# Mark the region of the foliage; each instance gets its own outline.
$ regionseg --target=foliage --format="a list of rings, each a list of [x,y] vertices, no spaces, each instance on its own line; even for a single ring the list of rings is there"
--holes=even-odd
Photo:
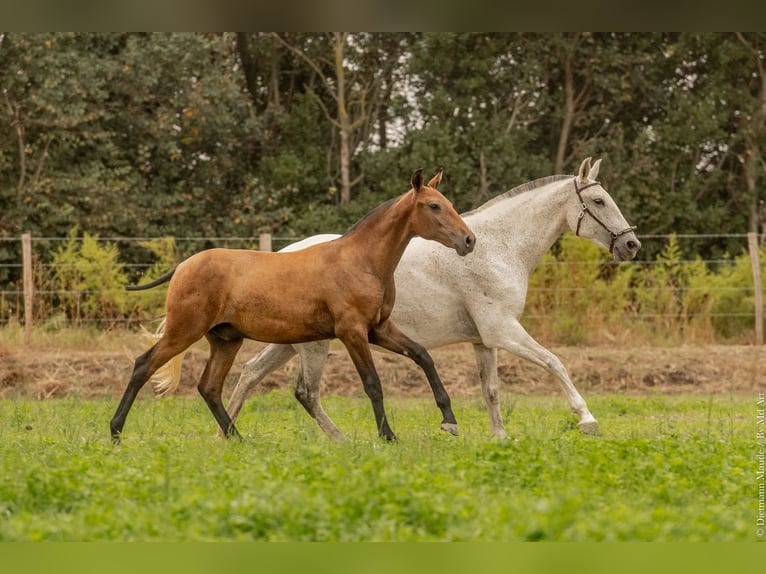
[[[601,273],[600,267],[608,261],[609,254],[591,242],[584,241],[572,234],[567,234],[560,240],[557,254],[547,253],[530,279],[529,289],[532,293],[529,299],[526,314],[535,319],[547,316],[546,310],[555,309],[566,309],[567,313],[556,313],[552,321],[548,318],[543,318],[540,324],[547,324],[548,333],[557,333],[565,344],[575,344],[587,341],[589,331],[597,326],[591,318],[605,309],[612,308],[613,301],[608,284],[600,277]],[[572,265],[562,264],[563,261],[570,261]]]
[[[742,397],[593,397],[589,403],[601,420],[603,437],[581,436],[558,398],[520,397],[507,424],[515,440],[497,442],[487,437],[486,414],[480,398],[455,405],[462,435],[454,438],[438,430],[438,413],[429,400],[391,399],[388,410],[401,441],[393,446],[376,438],[366,398],[327,397],[326,407],[349,438],[344,443],[330,443],[287,391],[259,396],[247,404],[239,420],[246,441],[223,441],[212,434],[213,419],[200,399],[137,400],[119,448],[111,445],[107,423],[115,403],[75,398],[37,402],[7,399],[1,402],[0,451],[5,470],[0,482],[0,540],[7,541],[505,541],[744,541],[753,539],[750,421],[751,401]]]
[[[754,324],[754,318],[752,312],[754,305],[754,296],[752,286],[753,281],[751,261],[748,253],[743,253],[721,268],[721,272],[709,278],[709,288],[715,290],[717,295],[711,306],[711,312],[716,315],[712,319],[712,323],[716,331],[722,339],[735,338],[739,333],[752,331]],[[766,248],[762,247],[759,252],[761,268],[766,264]]]
[[[581,312],[556,323],[556,336],[574,342],[586,340],[583,322],[595,321],[596,308],[608,313],[652,312],[656,327],[672,321],[672,338],[690,332],[704,340],[712,331],[736,339],[749,319],[734,316],[748,306],[747,292],[723,294],[722,285],[745,282],[746,267],[713,269],[677,262],[720,259],[739,252],[739,238],[725,236],[765,230],[766,83],[763,76],[764,33],[356,33],[348,35],[288,33],[0,33],[0,237],[13,238],[28,230],[36,237],[64,237],[74,225],[94,237],[255,237],[263,231],[290,237],[345,230],[375,205],[406,190],[412,171],[446,169],[442,190],[463,211],[522,182],[559,172],[573,173],[585,156],[603,157],[602,181],[641,234],[720,234],[680,245],[649,271],[598,263],[576,269],[577,277],[590,276],[597,294],[561,293],[555,296]],[[12,291],[21,279],[13,242],[0,242],[0,281]],[[39,242],[35,254],[42,263],[51,261],[52,243]],[[661,248],[645,242],[643,257],[655,262]],[[118,244],[122,261],[133,261],[134,247]],[[553,274],[543,281],[548,289],[569,276]],[[596,326],[606,338],[616,334],[605,322]],[[4,313],[20,315],[13,305],[0,301]],[[341,204],[342,187],[350,185],[349,203]],[[692,319],[708,308],[719,317]],[[344,49],[340,64],[333,58],[339,45]]]
[[[329,213],[338,205],[342,170],[353,180],[349,210],[338,210],[329,220],[345,230],[364,209],[400,192],[414,169],[446,167],[446,189],[459,209],[469,208],[524,181],[558,172],[573,172],[584,156],[604,157],[603,181],[642,233],[740,233],[761,228],[764,181],[762,150],[766,149],[763,109],[763,34],[657,33],[401,33],[357,33],[346,37],[343,66],[332,63],[338,36],[315,33],[111,33],[0,33],[0,88],[5,114],[0,126],[0,233],[15,236],[27,229],[37,236],[63,236],[72,225],[101,236],[253,236],[266,230],[285,235],[331,231],[308,212]],[[683,255],[714,258],[733,248],[727,239],[709,239]],[[338,81],[347,82],[348,141],[340,138]],[[339,170],[339,156],[346,145],[349,165]]]
[[[99,242],[97,238],[85,232],[81,239],[77,235],[77,228],[73,228],[65,242],[54,252],[52,271],[59,298],[59,307],[66,316],[75,323],[100,318],[118,320],[133,312],[124,287],[127,281],[123,264],[118,261],[119,253],[114,244]]]
[[[677,238],[673,236],[655,259],[640,266],[631,263],[613,264],[608,252],[569,233],[564,235],[553,250],[546,254],[530,278],[529,291],[523,322],[534,336],[553,344],[594,344],[618,341],[645,341],[673,343],[750,340],[753,327],[754,305],[752,270],[748,253],[744,252],[736,257],[723,260],[717,271],[707,266],[699,256],[690,261],[684,259]],[[762,247],[761,265],[766,261]]]
[[[174,237],[165,237],[139,242],[140,246],[152,252],[156,259],[155,263],[143,274],[141,283],[148,283],[158,278],[177,266],[181,259]],[[138,313],[142,318],[146,316],[153,317],[164,315],[166,288],[158,288],[137,292],[131,295],[135,298]]]

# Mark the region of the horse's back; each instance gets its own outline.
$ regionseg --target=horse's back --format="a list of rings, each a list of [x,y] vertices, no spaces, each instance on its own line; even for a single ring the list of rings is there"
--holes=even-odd
[[[292,252],[264,252],[218,248],[204,251],[194,255],[179,265],[168,290],[169,321],[174,321],[174,317],[196,315],[200,321],[211,324],[228,323],[241,332],[245,337],[265,342],[284,343],[305,342],[334,336],[335,316],[338,312],[345,312],[358,299],[375,304],[382,296],[379,289],[362,289],[360,285],[366,277],[343,271],[344,266],[332,263],[343,254],[341,250],[316,246]],[[350,300],[347,294],[349,284],[359,292]]]

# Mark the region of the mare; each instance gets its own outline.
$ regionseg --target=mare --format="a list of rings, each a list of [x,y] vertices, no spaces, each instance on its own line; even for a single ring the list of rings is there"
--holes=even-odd
[[[158,279],[143,286],[131,286],[130,290],[147,289],[168,281],[164,329],[158,341],[135,361],[134,371],[110,424],[112,439],[118,443],[129,411],[141,387],[170,359],[182,360],[185,349],[204,336],[210,344],[210,357],[197,387],[224,435],[240,436],[221,400],[222,385],[244,338],[285,345],[337,337],[345,344],[371,401],[379,434],[387,440],[395,440],[385,414],[380,383],[368,343],[411,358],[424,370],[443,416],[442,429],[457,434],[457,425],[449,399],[428,352],[401,332],[389,318],[395,301],[394,271],[410,240],[416,236],[439,242],[463,257],[475,248],[475,236],[449,202],[436,188],[442,177],[442,170],[426,184],[419,169],[411,178],[412,189],[372,210],[344,235],[335,240],[290,253],[270,253],[247,250],[213,249],[195,254]],[[179,375],[156,383],[160,392],[177,387]],[[167,370],[180,375],[178,368]]]
[[[600,434],[598,423],[575,387],[560,359],[532,338],[518,321],[524,310],[529,278],[545,253],[564,232],[571,230],[610,251],[617,262],[633,259],[641,246],[632,226],[628,225],[614,201],[597,180],[601,160],[587,158],[581,164],[577,176],[556,175],[528,182],[494,198],[463,216],[480,240],[472,257],[462,260],[423,241],[414,240],[406,250],[396,272],[397,298],[392,317],[403,331],[429,349],[459,342],[472,342],[479,371],[482,393],[489,416],[492,435],[506,437],[500,410],[497,366],[497,349],[504,349],[545,369],[557,379],[572,409],[579,417],[578,427],[585,434]],[[246,364],[228,404],[229,411],[235,420],[249,391],[270,372],[284,364],[297,353],[301,356],[301,368],[295,391],[297,398],[324,431],[332,438],[341,438],[341,433],[323,410],[319,397],[320,381],[329,348],[329,341],[302,345],[269,345]],[[289,247],[294,250],[332,239],[335,235],[322,235],[306,239]]]

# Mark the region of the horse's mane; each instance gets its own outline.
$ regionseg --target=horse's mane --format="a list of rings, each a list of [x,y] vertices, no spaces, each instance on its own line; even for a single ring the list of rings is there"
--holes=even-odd
[[[488,208],[501,201],[513,196],[519,195],[528,191],[540,188],[554,182],[575,177],[571,175],[553,175],[541,178],[522,184],[492,198],[478,207],[468,212],[462,214],[462,216],[476,213]]]
[[[358,228],[366,221],[379,212],[384,210],[391,206],[394,202],[398,200],[401,196],[397,196],[388,200],[374,208],[365,215],[360,219],[350,228],[343,235],[348,235],[354,231]]]

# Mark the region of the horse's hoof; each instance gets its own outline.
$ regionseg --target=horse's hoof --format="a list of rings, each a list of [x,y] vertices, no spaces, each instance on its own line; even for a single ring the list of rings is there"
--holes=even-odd
[[[441,430],[445,431],[455,436],[458,436],[458,425],[455,423],[450,423],[442,422],[440,426]]]
[[[339,431],[335,432],[328,432],[326,433],[329,439],[333,442],[338,443],[342,443],[346,441],[346,438],[344,434]]]
[[[577,425],[581,432],[583,434],[591,436],[598,436],[601,434],[599,425],[597,421],[595,419],[588,421],[582,421]]]

